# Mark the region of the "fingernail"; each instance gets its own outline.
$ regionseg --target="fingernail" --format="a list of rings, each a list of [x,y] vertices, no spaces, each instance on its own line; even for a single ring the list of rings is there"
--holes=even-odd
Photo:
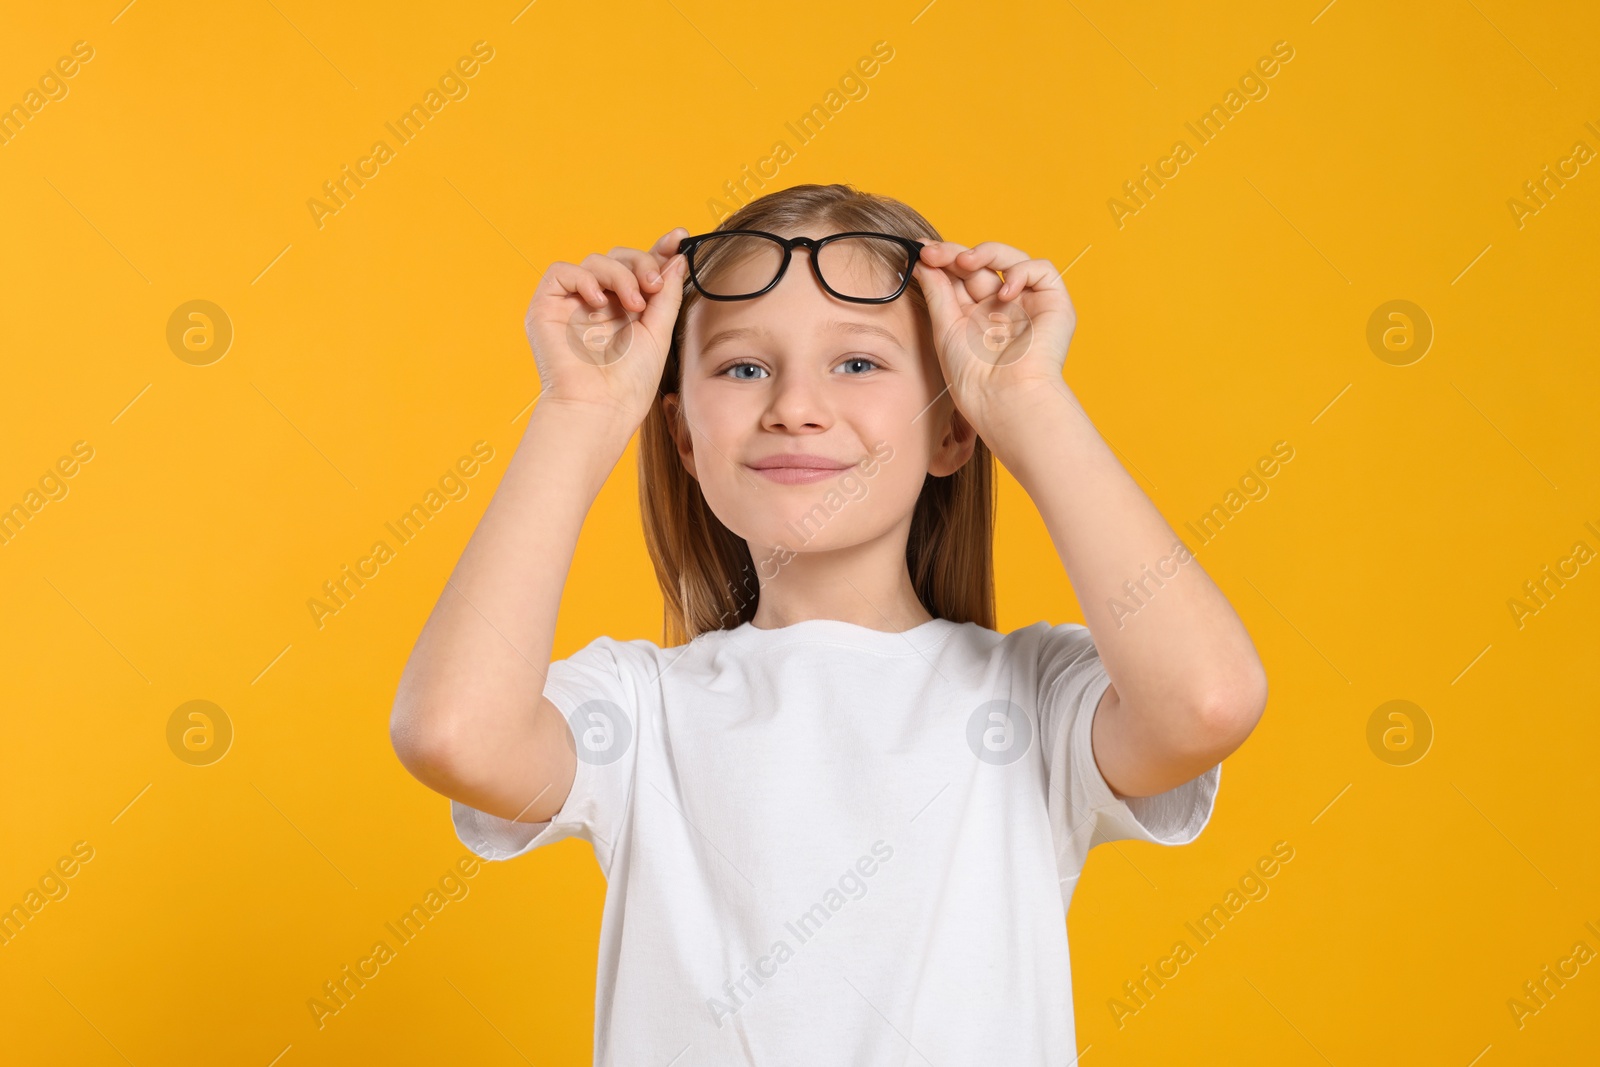
[[[660,278],[660,275],[653,271],[646,272],[646,280],[651,283],[659,282]]]

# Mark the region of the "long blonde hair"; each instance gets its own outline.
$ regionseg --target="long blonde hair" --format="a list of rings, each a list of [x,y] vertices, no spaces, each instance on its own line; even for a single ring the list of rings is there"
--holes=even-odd
[[[655,402],[640,428],[638,481],[644,536],[664,598],[663,647],[683,644],[706,631],[732,628],[753,619],[761,587],[747,542],[727,528],[710,509],[697,482],[682,465],[660,397],[681,391],[682,345],[689,310],[702,297],[688,280]],[[933,617],[995,628],[992,543],[997,486],[992,454],[980,437],[970,460],[948,477],[927,476],[916,504],[906,547],[907,570],[920,602]],[[782,233],[803,226],[818,238],[827,232],[876,231],[933,242],[942,238],[918,212],[896,199],[859,192],[847,184],[804,184],[761,196],[725,219],[716,230],[753,229]],[[927,319],[926,298],[914,277],[903,297],[911,300],[917,314]]]

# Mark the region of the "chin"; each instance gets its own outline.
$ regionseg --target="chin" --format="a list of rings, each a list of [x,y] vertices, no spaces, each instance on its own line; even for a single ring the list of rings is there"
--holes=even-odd
[[[886,507],[892,515],[902,505],[895,495],[902,487],[883,484],[869,492],[844,493],[838,486],[823,485],[790,487],[772,486],[773,492],[753,493],[749,486],[722,487],[730,492],[706,496],[712,510],[728,529],[752,546],[752,554],[758,563],[764,556],[835,550],[852,547],[888,533],[896,525],[882,514]],[[919,485],[904,487],[906,514],[914,508]]]

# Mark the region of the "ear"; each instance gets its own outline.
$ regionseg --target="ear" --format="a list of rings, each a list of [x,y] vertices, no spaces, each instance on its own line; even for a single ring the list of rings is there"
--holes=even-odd
[[[672,437],[678,455],[686,471],[698,481],[691,439],[686,422],[682,417],[681,396],[677,393],[668,393],[663,396],[661,402],[668,430]]]
[[[954,473],[969,461],[974,453],[977,439],[976,430],[955,405],[951,401],[950,406],[951,415],[942,437],[936,444],[930,457],[929,472],[932,476],[943,477]]]

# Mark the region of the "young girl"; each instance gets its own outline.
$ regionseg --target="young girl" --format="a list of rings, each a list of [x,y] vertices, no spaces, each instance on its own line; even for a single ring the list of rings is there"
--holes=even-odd
[[[1062,378],[1075,316],[1057,267],[1004,244],[954,245],[905,204],[840,186],[803,185],[756,199],[708,235],[676,229],[652,246],[552,264],[535,291],[526,322],[543,389],[517,453],[414,648],[400,683],[390,731],[400,760],[422,782],[449,797],[457,836],[480,857],[503,861],[571,835],[590,841],[608,882],[599,946],[594,1062],[625,1065],[1068,1064],[1076,1059],[1065,913],[1091,844],[1129,838],[1170,845],[1192,842],[1211,817],[1222,761],[1250,734],[1266,704],[1266,676],[1239,617],[1103,442]],[[665,601],[665,644],[600,636],[566,659],[550,661],[561,593],[585,515],[640,423],[639,483],[646,537]],[[990,576],[995,456],[1038,506],[1088,621],[996,631]]]

